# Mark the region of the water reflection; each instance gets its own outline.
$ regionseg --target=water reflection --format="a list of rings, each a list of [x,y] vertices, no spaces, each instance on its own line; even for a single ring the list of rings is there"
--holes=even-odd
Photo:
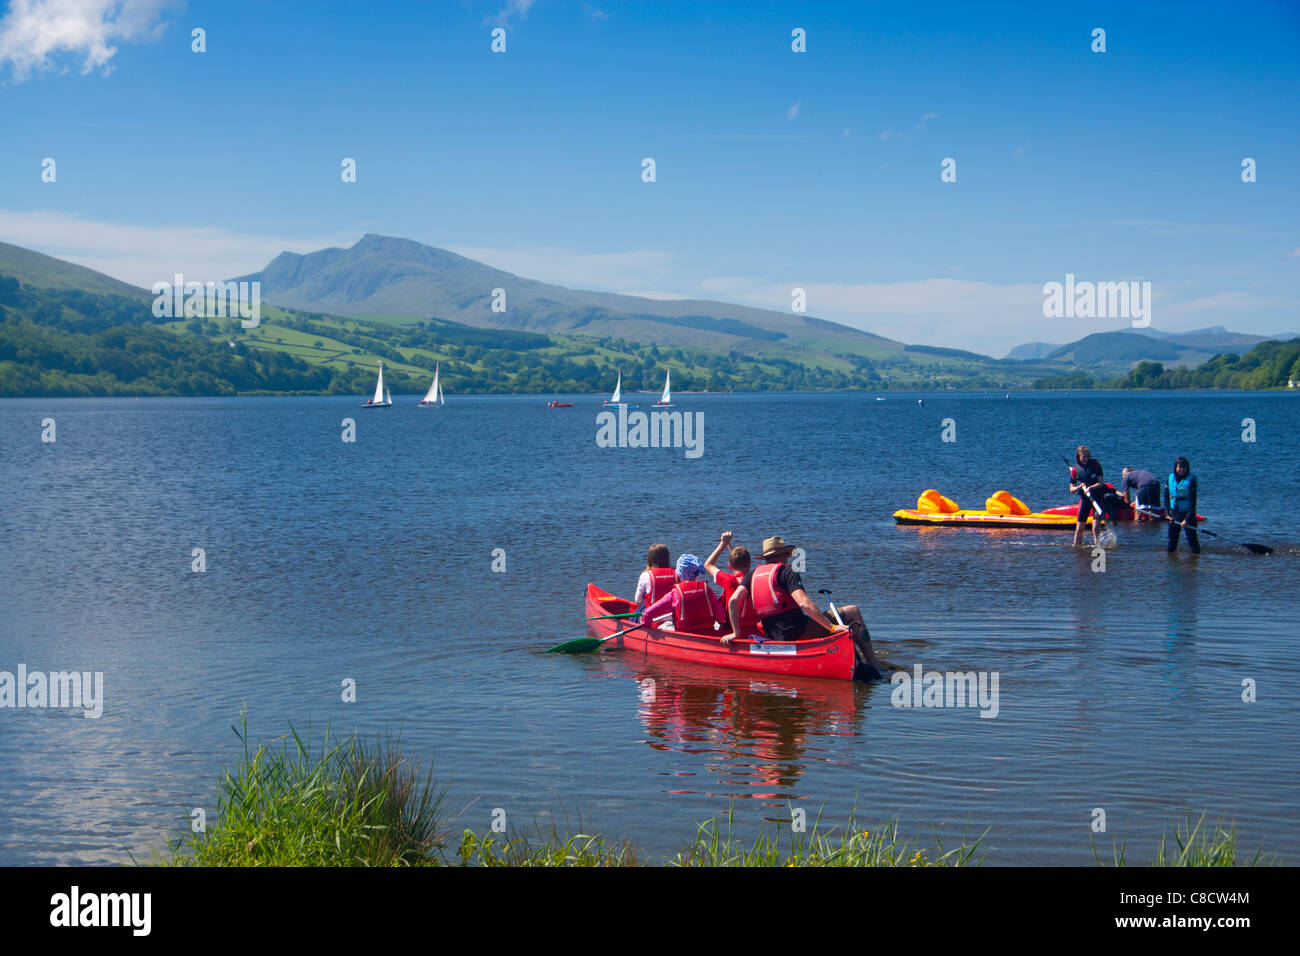
[[[636,683],[637,713],[652,749],[693,757],[688,768],[671,771],[682,777],[702,775],[709,779],[697,789],[674,787],[673,792],[698,792],[741,799],[795,799],[805,796],[798,788],[811,763],[842,763],[845,751],[835,745],[835,738],[861,736],[865,703],[873,690],[848,682],[792,679],[683,667],[672,662],[642,661],[628,669]]]

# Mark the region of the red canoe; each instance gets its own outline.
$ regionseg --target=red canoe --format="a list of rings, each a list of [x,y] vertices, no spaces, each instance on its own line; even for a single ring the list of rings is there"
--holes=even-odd
[[[743,637],[724,645],[717,634],[699,634],[677,631],[667,628],[644,627],[625,634],[607,643],[633,652],[687,662],[780,675],[852,680],[855,661],[853,642],[848,628],[838,630],[822,638],[782,643],[771,641],[759,642]],[[586,611],[588,617],[626,613],[634,609],[632,602],[609,594],[593,584],[587,584]],[[629,626],[628,619],[589,620],[588,629],[593,637],[605,638]]]

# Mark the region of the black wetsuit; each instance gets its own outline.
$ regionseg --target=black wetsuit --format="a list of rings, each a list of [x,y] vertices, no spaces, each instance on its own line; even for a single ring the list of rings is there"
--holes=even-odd
[[[1103,470],[1100,461],[1094,458],[1089,460],[1087,466],[1076,464],[1074,474],[1074,482],[1090,487],[1103,479]],[[1092,505],[1082,487],[1078,491],[1080,502],[1076,521],[1084,522],[1092,511]],[[1106,493],[1104,487],[1091,492],[1098,505],[1104,507],[1101,497]]]

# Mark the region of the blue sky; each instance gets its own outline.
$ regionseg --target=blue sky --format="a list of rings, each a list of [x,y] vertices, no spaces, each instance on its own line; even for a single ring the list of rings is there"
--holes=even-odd
[[[256,270],[282,249],[304,252],[378,232],[440,245],[524,275],[575,287],[716,298],[787,310],[793,286],[807,289],[808,312],[915,343],[951,345],[998,355],[1022,341],[1064,342],[1126,321],[1043,318],[1041,285],[1073,273],[1082,280],[1152,282],[1154,327],[1175,331],[1215,325],[1262,333],[1300,331],[1300,4],[647,3],[560,0],[400,3],[158,3],[153,0],[9,0],[0,28],[0,239],[75,260],[144,286],[182,270],[188,278],[220,278]],[[79,13],[51,43],[52,5]],[[357,183],[340,182],[342,158],[357,159]],[[490,52],[492,27],[506,27],[506,53]],[[190,52],[192,28],[206,29],[207,53]],[[1242,158],[1257,160],[1258,182],[1241,182]],[[957,160],[957,182],[939,181],[944,157]],[[791,29],[807,31],[807,53],[791,52]],[[642,158],[656,159],[657,182],[641,182]],[[43,158],[56,159],[57,182],[41,182]],[[1106,53],[1091,52],[1093,28],[1106,29]]]

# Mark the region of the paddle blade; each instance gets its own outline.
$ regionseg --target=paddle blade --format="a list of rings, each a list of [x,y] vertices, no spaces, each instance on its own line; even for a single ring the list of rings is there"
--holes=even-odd
[[[571,640],[560,644],[548,649],[547,653],[563,653],[568,654],[589,652],[596,649],[603,643],[602,639],[589,637]]]
[[[1241,546],[1256,554],[1266,555],[1273,553],[1273,549],[1262,545],[1250,543],[1243,543]]]

